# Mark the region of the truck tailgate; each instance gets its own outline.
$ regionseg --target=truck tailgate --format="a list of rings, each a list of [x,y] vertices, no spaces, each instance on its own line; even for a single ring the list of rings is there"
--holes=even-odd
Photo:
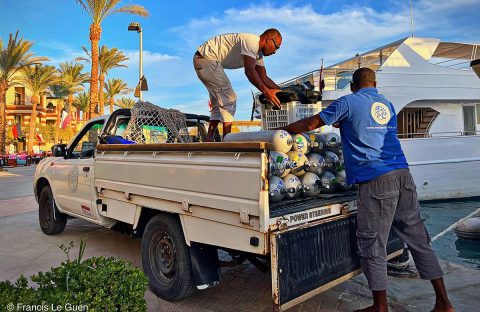
[[[270,236],[272,272],[272,292],[274,304],[284,310],[334,286],[360,273],[359,257],[356,252],[356,215],[353,213],[347,216],[343,215],[289,229],[272,232]],[[403,246],[403,242],[395,233],[391,232],[387,249],[388,255],[392,257],[401,253]]]

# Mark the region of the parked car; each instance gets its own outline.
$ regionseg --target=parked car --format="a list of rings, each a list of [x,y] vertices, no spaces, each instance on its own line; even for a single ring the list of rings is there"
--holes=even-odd
[[[27,153],[26,152],[22,152],[24,153],[16,154],[16,156],[17,166],[21,165],[22,166],[28,166],[32,164],[32,161],[31,156],[27,155]]]

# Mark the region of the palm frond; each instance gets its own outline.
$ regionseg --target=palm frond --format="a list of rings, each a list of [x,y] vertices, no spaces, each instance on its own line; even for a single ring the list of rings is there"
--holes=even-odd
[[[109,49],[106,45],[101,47],[99,55],[99,66],[100,74],[107,75],[110,70],[114,68],[121,67],[127,67],[127,65],[120,63],[128,60],[124,53],[116,48]]]
[[[134,99],[130,98],[122,97],[115,103],[115,107],[116,106],[120,108],[132,108],[135,103],[136,103]]]
[[[151,15],[150,14],[148,10],[146,10],[143,6],[134,4],[135,5],[126,5],[115,10],[110,13],[112,14],[121,13],[125,13],[129,14],[136,15],[143,17],[147,17]]]

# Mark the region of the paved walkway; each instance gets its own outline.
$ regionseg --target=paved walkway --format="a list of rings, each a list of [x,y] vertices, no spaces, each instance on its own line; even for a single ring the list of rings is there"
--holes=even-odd
[[[72,240],[78,244],[82,236],[88,235],[87,244],[84,257],[99,256],[115,256],[131,261],[135,266],[141,267],[140,248],[140,240],[76,219],[69,220],[65,231],[59,235],[49,236],[43,234],[39,228],[36,203],[32,195],[25,196],[31,189],[31,181],[23,181],[33,173],[34,167],[22,170],[10,169],[7,176],[4,172],[0,172],[0,280],[14,280],[22,274],[28,277],[39,271],[45,271],[65,260],[65,255],[57,246],[63,243],[67,243]],[[149,311],[201,312],[214,311],[242,312],[253,311],[272,311],[270,275],[259,272],[255,267],[247,263],[233,268],[222,268],[222,282],[219,287],[197,292],[192,296],[180,302],[170,303],[158,298],[147,290],[146,297]],[[361,275],[288,310],[305,312],[312,311],[349,311],[366,306],[372,301],[364,277]],[[442,263],[446,276],[446,284],[452,300],[458,311],[475,311],[480,305],[480,271],[449,263]],[[429,283],[422,280],[390,278],[389,295],[391,302],[391,311],[413,311],[417,312],[430,311],[433,306],[434,297]],[[1,187],[6,184],[7,178],[9,183],[17,183],[19,190]],[[24,189],[28,186],[30,190]]]

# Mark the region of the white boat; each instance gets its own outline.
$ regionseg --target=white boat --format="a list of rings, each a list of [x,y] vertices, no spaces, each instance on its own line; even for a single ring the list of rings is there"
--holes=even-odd
[[[444,42],[431,38],[408,37],[325,68],[323,72],[325,87],[323,94],[322,108],[328,106],[333,100],[350,93],[349,83],[354,70],[360,67],[368,67],[376,71],[378,91],[393,103],[397,113],[398,134],[416,184],[419,200],[428,200],[480,196],[480,80],[470,66],[470,62],[480,58],[480,50],[476,44]],[[290,80],[292,82],[311,81],[318,89],[319,70]]]

